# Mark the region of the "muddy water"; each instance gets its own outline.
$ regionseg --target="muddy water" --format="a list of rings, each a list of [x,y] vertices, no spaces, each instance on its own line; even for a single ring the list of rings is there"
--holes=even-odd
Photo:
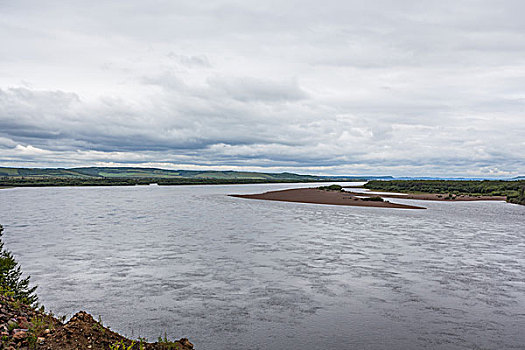
[[[39,287],[39,296],[47,308],[59,314],[71,314],[81,309],[89,311],[113,329],[135,337],[142,336],[154,340],[165,332],[172,337],[188,337],[201,349],[420,349],[524,349],[525,340],[525,207],[498,202],[468,202],[458,203],[391,200],[425,206],[428,210],[405,210],[331,206],[251,200],[228,197],[228,193],[252,193],[296,186],[292,185],[245,185],[233,186],[59,188],[8,189],[0,191],[0,221],[6,228],[4,240]]]

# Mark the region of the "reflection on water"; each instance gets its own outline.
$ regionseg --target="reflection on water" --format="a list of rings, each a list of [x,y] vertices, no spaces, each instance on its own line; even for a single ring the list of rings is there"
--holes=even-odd
[[[334,206],[253,200],[228,197],[227,193],[255,193],[295,185],[271,185],[156,187],[48,188],[0,190],[0,221],[6,228],[5,241],[35,282],[42,302],[56,313],[71,314],[81,309],[103,317],[104,323],[131,336],[146,336],[152,341],[165,331],[174,337],[186,336],[201,349],[266,349],[273,347],[288,349],[474,349],[519,349],[525,344],[525,207],[498,202],[426,202],[392,199],[396,202],[424,204],[428,211]]]

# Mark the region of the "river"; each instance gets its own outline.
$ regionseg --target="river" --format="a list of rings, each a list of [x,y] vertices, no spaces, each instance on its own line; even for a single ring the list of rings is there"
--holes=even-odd
[[[253,200],[228,197],[231,193],[242,194],[313,185],[303,184],[260,184],[256,185],[17,188],[0,190],[0,223],[5,226],[4,240],[38,288],[39,301],[57,314],[71,314],[84,309],[115,330],[132,337],[146,337],[152,342],[165,333],[171,338],[189,337],[198,350],[243,349],[524,349],[525,340],[525,207],[501,202],[429,202],[395,199],[390,201],[425,206],[428,210],[408,210],[320,205]]]

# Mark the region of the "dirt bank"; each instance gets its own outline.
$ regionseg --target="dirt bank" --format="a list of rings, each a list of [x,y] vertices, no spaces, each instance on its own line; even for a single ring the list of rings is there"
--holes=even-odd
[[[11,298],[0,295],[0,349],[12,350],[21,349],[64,350],[82,349],[103,350],[113,349],[117,350],[159,350],[163,349],[192,350],[194,346],[185,338],[172,342],[167,341],[152,343],[133,341],[118,334],[94,320],[92,316],[84,312],[77,312],[66,324],[53,316],[17,302]]]

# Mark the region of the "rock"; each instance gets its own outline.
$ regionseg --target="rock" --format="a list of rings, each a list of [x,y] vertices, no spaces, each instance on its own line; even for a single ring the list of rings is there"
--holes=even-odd
[[[18,323],[14,320],[13,319],[9,320],[7,324],[8,328],[12,328],[10,329],[16,328],[18,327]]]
[[[27,318],[22,316],[18,318],[18,323],[21,328],[29,328],[29,323],[27,319]]]
[[[193,349],[193,345],[194,346],[187,338],[181,338],[179,341],[180,344],[191,349]]]
[[[12,335],[12,340],[16,342],[22,341],[26,339],[27,337],[27,331],[23,330],[15,330],[15,332],[13,336]],[[17,331],[19,332],[16,332]]]

